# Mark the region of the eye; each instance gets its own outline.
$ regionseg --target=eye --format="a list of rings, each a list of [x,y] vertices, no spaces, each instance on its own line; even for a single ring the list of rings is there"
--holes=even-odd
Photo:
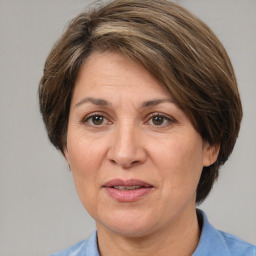
[[[163,116],[156,116],[152,117],[152,122],[153,124],[159,126],[157,125],[162,125],[164,123],[165,119]]]
[[[157,114],[153,113],[154,114],[151,114],[149,119],[148,122],[150,125],[162,127],[166,126],[172,122],[173,122],[173,119],[165,115],[161,114]]]
[[[85,118],[83,121],[84,124],[87,124],[91,126],[103,126],[108,124],[109,123],[110,123],[105,116],[98,114],[94,114],[92,115],[91,115]]]

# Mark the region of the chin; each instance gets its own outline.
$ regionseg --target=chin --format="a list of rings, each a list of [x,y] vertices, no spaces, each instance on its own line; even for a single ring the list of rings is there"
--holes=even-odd
[[[119,226],[115,225],[117,226],[105,227],[107,228],[112,232],[113,232],[120,236],[132,238],[139,238],[144,237],[150,234],[151,233],[150,230],[151,230],[148,225],[138,225],[135,223],[127,225],[126,224],[122,224]]]
[[[138,213],[133,212],[126,212],[122,214],[120,212],[117,216],[117,214],[113,214],[112,216],[107,218],[105,221],[103,219],[101,222],[97,222],[97,226],[99,229],[102,224],[106,229],[120,235],[128,237],[141,237],[147,235],[152,229],[154,225],[152,222],[153,218],[149,216],[145,216],[145,214],[140,213],[136,212]]]

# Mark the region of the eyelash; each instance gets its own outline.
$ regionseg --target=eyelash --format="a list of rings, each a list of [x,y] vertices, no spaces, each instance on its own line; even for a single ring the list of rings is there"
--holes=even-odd
[[[149,122],[149,120],[153,120],[154,117],[158,117],[163,119],[163,120],[167,122],[168,123],[164,125],[160,124],[162,125],[154,125],[152,126],[159,127],[163,127],[163,128],[169,125],[169,124],[174,122],[175,120],[172,118],[164,114],[158,113],[152,113],[151,115],[150,113],[148,120],[147,118],[147,122]]]
[[[94,113],[90,115],[85,117],[81,122],[82,124],[86,124],[92,127],[95,127],[100,128],[112,123],[111,121],[108,121],[108,118],[106,118],[105,114],[99,113]],[[171,123],[175,122],[175,119],[163,114],[159,113],[152,113],[147,117],[147,121],[144,123],[149,123],[149,122],[153,120],[154,117],[158,117],[163,119],[166,123],[167,124],[162,125],[161,123],[160,125],[152,124],[152,126],[157,127],[161,127],[163,128],[167,126]],[[90,119],[92,123],[93,121],[91,120],[95,117],[100,117],[104,119],[103,122],[108,122],[108,124],[100,124],[98,125],[94,124],[90,124]],[[146,124],[148,125],[150,124]]]
[[[93,119],[91,118],[98,117],[102,117],[105,121],[109,120],[105,117],[105,115],[101,113],[92,113],[94,114],[90,114],[90,115],[85,117],[82,121],[83,124],[88,124],[90,126],[95,127],[99,126],[97,127],[102,127],[106,125],[101,125],[89,124],[89,121]],[[109,123],[111,123],[110,121]]]

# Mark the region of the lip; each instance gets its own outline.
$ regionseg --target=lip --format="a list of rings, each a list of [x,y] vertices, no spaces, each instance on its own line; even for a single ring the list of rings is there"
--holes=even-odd
[[[122,186],[136,186],[147,187],[147,188],[149,187],[153,187],[154,186],[146,182],[136,179],[123,180],[121,179],[114,179],[112,180],[111,180],[107,182],[103,185],[103,187],[107,187]]]
[[[120,179],[114,179],[105,183],[102,187],[108,194],[109,196],[119,202],[134,202],[139,200],[144,197],[154,189],[153,185],[143,181],[135,179],[124,180]],[[113,188],[116,186],[140,186],[141,188],[130,190],[120,190]]]

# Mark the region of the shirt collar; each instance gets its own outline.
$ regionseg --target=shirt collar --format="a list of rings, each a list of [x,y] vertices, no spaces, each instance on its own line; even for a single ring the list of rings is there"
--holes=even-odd
[[[220,256],[224,255],[227,256],[231,256],[226,244],[223,240],[223,237],[222,237],[220,232],[217,230],[210,224],[206,215],[203,211],[197,209],[197,214],[202,216],[202,227],[200,239],[197,247],[195,251],[192,256],[203,256],[201,255],[213,256],[217,255]]]
[[[83,245],[83,249],[82,247],[80,253],[75,256],[82,256],[86,255],[95,256],[99,256],[98,247],[97,236],[97,232],[95,231],[91,236],[85,245],[84,243]]]

